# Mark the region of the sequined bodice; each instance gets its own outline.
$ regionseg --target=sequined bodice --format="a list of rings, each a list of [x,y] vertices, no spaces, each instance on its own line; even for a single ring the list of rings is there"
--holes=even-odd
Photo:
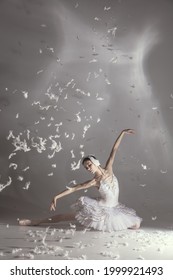
[[[117,178],[113,174],[112,181],[105,179],[107,180],[102,180],[100,183],[99,192],[101,197],[99,201],[99,204],[104,206],[111,207],[116,206],[118,203],[119,191],[119,187]]]

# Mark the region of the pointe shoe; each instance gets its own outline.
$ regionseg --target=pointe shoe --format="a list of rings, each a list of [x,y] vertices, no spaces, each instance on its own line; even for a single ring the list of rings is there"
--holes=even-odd
[[[136,224],[129,229],[139,229],[140,228],[140,224]]]
[[[32,220],[26,219],[22,220],[19,220],[19,225],[24,226],[30,226],[32,224],[31,221]]]

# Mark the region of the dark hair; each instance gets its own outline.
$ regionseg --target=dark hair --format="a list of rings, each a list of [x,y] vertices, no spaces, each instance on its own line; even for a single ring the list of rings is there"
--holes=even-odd
[[[82,161],[82,164],[84,164],[84,162],[90,160],[91,162],[90,156],[91,156],[95,159],[97,158],[93,155],[89,155],[85,157],[84,157]]]

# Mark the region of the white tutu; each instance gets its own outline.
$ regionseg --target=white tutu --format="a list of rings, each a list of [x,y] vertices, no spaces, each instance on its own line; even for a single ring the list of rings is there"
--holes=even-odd
[[[119,190],[117,178],[114,175],[111,184],[101,180],[101,182],[99,190],[101,198],[97,199],[93,199],[85,196],[80,197],[72,207],[76,213],[75,217],[80,223],[86,227],[93,228],[97,230],[110,231],[108,232],[122,230],[138,225],[139,226],[142,220],[141,218],[137,216],[135,211],[123,205],[118,202]]]

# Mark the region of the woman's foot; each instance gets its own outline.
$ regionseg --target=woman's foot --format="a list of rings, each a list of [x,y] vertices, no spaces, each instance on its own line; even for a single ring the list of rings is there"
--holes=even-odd
[[[131,229],[135,229],[135,230],[140,228],[140,224],[136,224],[133,226],[129,228]]]
[[[19,220],[19,225],[24,226],[35,226],[39,224],[38,221],[34,221],[27,219],[22,219],[24,220]]]

